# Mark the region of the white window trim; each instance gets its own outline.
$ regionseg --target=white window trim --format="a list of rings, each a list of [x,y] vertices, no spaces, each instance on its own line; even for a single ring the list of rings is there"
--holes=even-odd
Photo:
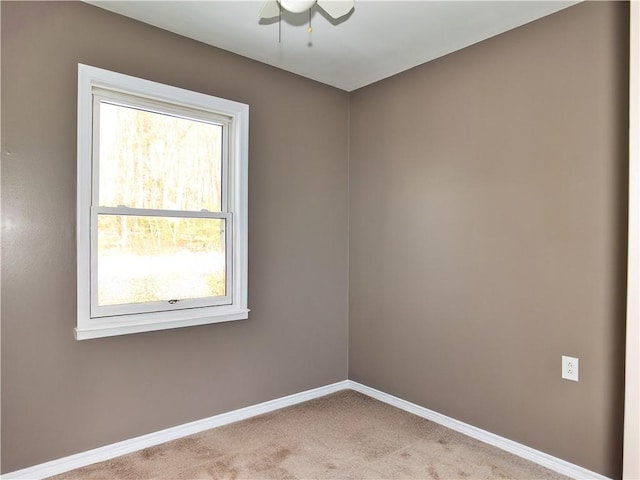
[[[79,63],[78,70],[77,195],[77,217],[76,230],[77,252],[77,326],[73,332],[78,340],[191,326],[244,319],[248,318],[247,298],[248,276],[248,105],[85,65]],[[230,118],[229,148],[236,160],[229,164],[228,180],[230,196],[228,200],[227,212],[210,214],[227,220],[232,240],[229,244],[231,263],[228,267],[231,277],[231,298],[228,304],[202,307],[184,308],[157,312],[91,317],[91,288],[92,262],[91,253],[92,217],[95,213],[96,206],[92,214],[92,151],[93,91],[96,87],[123,94],[141,97],[150,102],[169,103],[177,109],[184,108],[218,114]]]

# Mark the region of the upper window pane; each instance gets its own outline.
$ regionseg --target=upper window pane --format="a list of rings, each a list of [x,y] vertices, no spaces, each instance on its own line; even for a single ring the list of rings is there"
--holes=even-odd
[[[213,212],[222,211],[223,125],[152,112],[102,101],[100,105],[99,120],[99,206],[111,206],[124,205],[131,208],[198,211],[203,209]]]

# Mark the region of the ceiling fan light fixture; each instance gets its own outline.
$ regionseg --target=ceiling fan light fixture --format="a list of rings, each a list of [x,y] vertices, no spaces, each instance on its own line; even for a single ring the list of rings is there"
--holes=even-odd
[[[317,0],[279,0],[281,7],[286,10],[293,13],[301,13],[308,10],[313,7]]]

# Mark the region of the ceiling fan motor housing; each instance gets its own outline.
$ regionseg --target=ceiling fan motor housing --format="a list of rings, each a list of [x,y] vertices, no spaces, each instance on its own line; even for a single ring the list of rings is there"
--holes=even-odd
[[[316,0],[278,0],[283,9],[293,13],[301,13],[310,9],[316,2]]]

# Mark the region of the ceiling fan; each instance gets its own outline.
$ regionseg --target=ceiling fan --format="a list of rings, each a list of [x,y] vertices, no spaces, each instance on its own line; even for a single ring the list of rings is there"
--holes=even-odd
[[[265,4],[260,12],[260,17],[266,19],[277,17],[285,10],[292,13],[301,13],[307,11],[311,12],[311,9],[316,5],[320,8],[327,14],[334,19],[338,19],[348,14],[354,7],[354,0],[268,0]]]

